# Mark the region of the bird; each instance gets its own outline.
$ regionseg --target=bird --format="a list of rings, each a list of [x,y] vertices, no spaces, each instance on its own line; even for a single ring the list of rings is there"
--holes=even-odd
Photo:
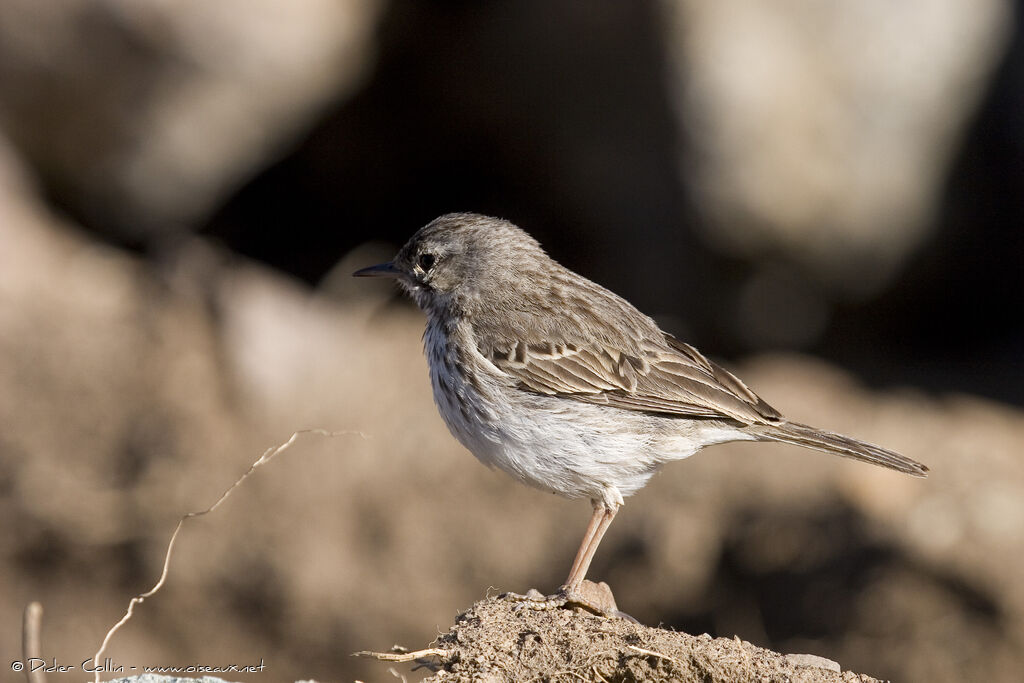
[[[507,220],[473,213],[446,213],[414,233],[392,261],[358,270],[353,276],[394,278],[425,314],[424,344],[434,401],[451,434],[483,464],[500,469],[525,484],[569,498],[589,498],[594,510],[565,582],[552,596],[508,594],[539,609],[571,605],[602,614],[618,613],[609,588],[585,579],[595,552],[626,497],[638,492],[665,463],[689,457],[706,446],[735,441],[783,442],[870,463],[918,477],[927,477],[927,466],[885,448],[788,420],[734,375],[667,332],[623,298],[556,262],[531,235]]]

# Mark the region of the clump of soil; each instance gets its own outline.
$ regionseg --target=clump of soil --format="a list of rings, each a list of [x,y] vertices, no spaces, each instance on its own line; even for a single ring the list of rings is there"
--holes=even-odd
[[[717,681],[869,682],[877,679],[847,671],[842,673],[834,662],[809,655],[785,655],[760,648],[738,639],[712,638],[708,635],[695,636],[641,625],[622,619],[609,619],[581,611],[517,609],[517,604],[497,597],[481,601],[458,617],[448,633],[438,638],[436,644],[415,661],[435,672],[425,682],[440,683],[492,681],[573,680],[600,681],[690,681],[706,683]],[[422,653],[409,653],[406,660]]]

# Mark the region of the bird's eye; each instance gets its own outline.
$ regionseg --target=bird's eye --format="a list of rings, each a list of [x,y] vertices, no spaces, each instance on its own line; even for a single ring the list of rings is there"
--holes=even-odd
[[[429,253],[424,253],[419,256],[418,260],[418,264],[424,272],[428,272],[432,267],[435,263],[436,259],[435,256]]]

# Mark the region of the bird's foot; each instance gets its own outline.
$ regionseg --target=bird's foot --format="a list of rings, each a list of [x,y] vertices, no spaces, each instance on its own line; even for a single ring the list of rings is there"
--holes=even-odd
[[[603,582],[595,583],[585,579],[577,588],[562,586],[556,594],[545,596],[535,589],[531,589],[524,595],[513,593],[506,593],[499,597],[519,603],[517,609],[547,610],[559,608],[580,608],[601,616],[623,618],[636,622],[634,618],[618,610],[613,594],[607,583]]]

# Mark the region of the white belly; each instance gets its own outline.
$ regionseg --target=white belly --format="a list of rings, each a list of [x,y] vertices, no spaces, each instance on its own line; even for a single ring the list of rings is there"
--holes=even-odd
[[[474,367],[483,368],[469,377],[455,367],[467,367],[467,359],[458,360],[443,335],[429,324],[425,339],[435,402],[451,433],[484,464],[497,467],[529,485],[571,498],[582,497],[617,502],[642,487],[664,461],[686,458],[707,444],[749,437],[728,426],[709,421],[689,421],[612,408],[554,396],[546,396],[516,389],[504,374],[478,354],[474,345],[465,345],[474,356]]]

